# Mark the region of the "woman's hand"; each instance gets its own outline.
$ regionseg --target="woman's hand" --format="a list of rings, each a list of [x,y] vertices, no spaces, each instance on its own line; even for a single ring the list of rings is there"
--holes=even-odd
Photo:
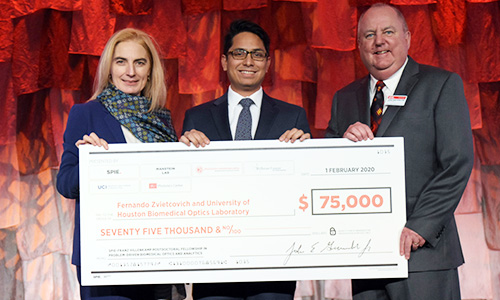
[[[99,137],[93,132],[88,135],[84,135],[83,138],[75,143],[76,147],[78,147],[81,145],[86,144],[90,144],[95,146],[104,147],[104,149],[108,150],[109,148],[107,141]]]

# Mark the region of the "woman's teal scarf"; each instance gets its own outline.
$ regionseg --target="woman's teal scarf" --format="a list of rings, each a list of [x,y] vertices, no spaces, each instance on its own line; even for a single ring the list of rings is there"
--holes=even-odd
[[[133,135],[143,142],[177,142],[177,137],[172,124],[170,111],[166,108],[162,108],[148,113],[150,106],[150,102],[145,96],[134,96],[123,92],[111,84],[97,97],[98,101],[103,104],[110,113],[125,127],[133,133]]]

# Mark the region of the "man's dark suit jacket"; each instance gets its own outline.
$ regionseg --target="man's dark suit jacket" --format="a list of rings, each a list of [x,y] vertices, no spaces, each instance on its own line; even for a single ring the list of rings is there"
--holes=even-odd
[[[303,108],[270,97],[264,92],[259,121],[254,140],[277,139],[287,130],[294,128],[300,129],[309,134],[310,130],[305,111]],[[232,140],[228,114],[228,102],[227,93],[219,98],[214,100],[192,108],[186,111],[183,126],[183,133],[192,129],[198,130],[202,132],[212,141],[221,141]]]
[[[427,241],[424,247],[412,252],[409,262],[409,272],[454,269],[464,262],[454,216],[454,212],[465,188],[473,165],[473,155],[472,136],[467,103],[464,95],[462,79],[456,74],[434,67],[418,64],[410,56],[394,95],[408,95],[406,103],[403,107],[389,106],[384,114],[376,137],[404,137],[405,160],[407,227],[418,233]],[[333,99],[331,117],[326,137],[341,137],[350,125],[358,121],[366,124],[370,123],[369,75],[350,84],[336,93]]]
[[[309,134],[310,130],[305,111],[303,108],[270,97],[264,93],[263,97],[259,121],[254,140],[277,139],[287,130],[294,128],[300,129]],[[190,109],[186,111],[182,133],[194,129],[201,131],[212,141],[221,141],[232,140],[228,115],[228,101],[226,92],[222,97]],[[216,296],[239,297],[244,298],[262,293],[282,293],[294,295],[296,284],[293,280],[284,282],[259,282],[239,283],[195,284],[193,287],[193,298],[196,299],[212,296]]]

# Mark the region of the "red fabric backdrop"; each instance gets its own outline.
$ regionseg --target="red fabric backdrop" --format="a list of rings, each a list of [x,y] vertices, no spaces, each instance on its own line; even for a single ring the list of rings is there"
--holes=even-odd
[[[24,219],[32,214],[24,212],[23,179],[58,167],[61,151],[62,135],[69,110],[73,104],[86,101],[91,94],[93,80],[99,56],[107,40],[115,31],[127,27],[135,27],[150,33],[160,45],[168,80],[167,106],[172,112],[175,127],[180,135],[185,110],[222,94],[227,86],[227,80],[220,67],[222,38],[229,23],[236,18],[246,18],[261,24],[271,36],[271,69],[264,83],[264,89],[273,96],[302,106],[306,109],[314,137],[321,137],[330,117],[330,106],[334,92],[350,82],[367,74],[356,49],[356,29],[359,14],[376,1],[368,0],[205,0],[103,0],[0,0],[0,129],[0,228],[22,225]],[[393,0],[388,2],[398,6],[406,17],[412,36],[410,54],[416,61],[441,67],[456,72],[463,78],[474,134],[479,176],[474,190],[482,197],[486,241],[490,249],[500,250],[499,216],[500,194],[500,2],[496,0]],[[50,244],[39,255],[54,251]],[[54,189],[48,192],[56,198]],[[18,236],[19,244],[25,239]]]

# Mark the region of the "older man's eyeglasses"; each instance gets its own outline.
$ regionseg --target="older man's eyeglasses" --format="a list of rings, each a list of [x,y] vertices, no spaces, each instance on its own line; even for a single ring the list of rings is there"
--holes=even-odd
[[[263,50],[259,50],[259,49],[251,51],[250,51],[243,49],[236,49],[232,51],[227,52],[235,59],[238,60],[243,60],[247,58],[248,54],[250,54],[252,59],[256,61],[263,61],[267,58],[268,54]]]

